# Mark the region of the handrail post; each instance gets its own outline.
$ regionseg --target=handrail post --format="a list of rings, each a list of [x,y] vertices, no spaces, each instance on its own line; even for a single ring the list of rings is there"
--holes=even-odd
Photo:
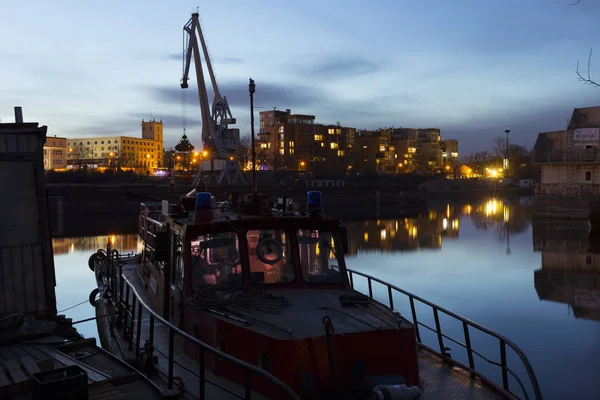
[[[474,359],[471,344],[469,329],[468,325],[464,320],[463,322],[463,326],[465,341],[466,346],[467,350],[468,359],[469,363],[469,367],[473,370],[475,370]],[[475,376],[471,371],[471,377]]]
[[[368,284],[369,296],[372,300],[373,298],[373,293],[372,286],[372,282],[370,277],[368,277]]]
[[[123,296],[124,282],[122,274],[122,264],[119,264],[119,301],[123,301]]]
[[[133,336],[134,328],[135,316],[136,296],[132,296],[131,317],[130,327],[129,334],[129,347],[128,345],[130,352],[133,348]]]
[[[154,332],[154,325],[155,323],[154,316],[151,312],[150,314],[150,318],[149,335],[149,343],[152,347],[153,346]]]
[[[206,399],[205,390],[206,386],[205,373],[206,373],[205,368],[205,349],[201,346],[200,345],[199,362],[199,398],[200,400],[204,400]]]
[[[245,371],[245,386],[244,384],[245,390],[245,394],[244,399],[246,400],[250,400],[252,396],[251,393],[251,371],[247,369]]]
[[[440,349],[440,353],[441,353],[444,360],[445,362],[446,360],[446,353],[444,347],[443,340],[439,318],[438,309],[434,307],[433,310],[437,336]]]
[[[389,304],[390,309],[394,309],[393,297],[392,290],[391,286],[388,286],[388,290]]]
[[[349,279],[351,288],[354,289],[353,274],[353,272],[352,271],[348,271],[349,273]]]
[[[409,298],[411,309],[412,316],[413,320],[413,324],[415,328],[415,332],[416,336],[418,342],[421,343],[421,339],[419,330],[418,323],[414,301],[414,298],[410,295]]]
[[[126,291],[126,299],[124,303],[124,305],[127,305],[124,310],[123,333],[124,331],[124,334],[127,327],[129,319],[128,305],[129,301],[130,288],[129,284],[127,284]]]
[[[138,305],[137,321],[136,332],[136,361],[139,361],[140,346],[142,318],[142,313],[143,307],[142,309],[141,301]]]
[[[500,350],[501,360],[502,376],[503,388],[508,391],[509,389],[508,377],[507,368],[506,347],[506,344],[504,340],[500,339]]]
[[[169,327],[168,325],[169,330],[168,359],[168,389],[172,389],[173,387],[173,375],[174,341],[174,332],[170,325]]]

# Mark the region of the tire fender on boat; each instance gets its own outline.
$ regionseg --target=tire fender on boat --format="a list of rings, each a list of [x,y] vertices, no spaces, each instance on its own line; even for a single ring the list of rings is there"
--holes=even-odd
[[[96,297],[99,293],[99,289],[97,287],[90,292],[89,299],[89,301],[92,306],[92,307],[96,307]]]
[[[92,254],[88,260],[88,266],[92,272],[93,270],[94,272],[94,264],[96,260],[99,261],[104,261],[106,258],[106,252],[103,250],[98,250],[96,253]]]

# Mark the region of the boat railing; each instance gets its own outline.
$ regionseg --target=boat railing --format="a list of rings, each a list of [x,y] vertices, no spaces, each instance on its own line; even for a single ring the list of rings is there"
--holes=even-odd
[[[388,307],[394,310],[394,292],[403,294],[408,297],[412,318],[412,322],[415,328],[416,338],[419,346],[439,356],[448,364],[454,364],[468,371],[472,377],[476,376],[486,383],[492,386],[498,386],[495,382],[476,369],[474,355],[479,356],[488,363],[501,369],[502,379],[502,388],[517,398],[522,398],[513,392],[509,386],[509,374],[516,380],[525,398],[529,399],[528,391],[519,376],[508,366],[507,357],[507,346],[513,350],[520,360],[527,373],[530,383],[530,387],[536,400],[542,400],[541,391],[535,374],[529,361],[521,349],[510,340],[490,329],[398,287],[364,273],[348,269],[348,274],[351,287],[355,290],[354,279],[355,274],[367,279],[368,294],[369,298],[385,305],[373,297],[373,281],[387,287]],[[495,361],[473,348],[471,341],[471,332],[474,329],[498,340],[501,361]],[[443,332],[440,323],[440,314],[444,314],[460,322],[462,326],[464,343]],[[445,339],[466,349],[468,360],[468,366],[451,358],[448,347],[443,343]],[[416,301],[432,308],[435,327],[429,326],[419,320],[417,314]],[[419,327],[424,328],[436,334],[439,351],[422,342]]]
[[[219,350],[181,330],[163,318],[144,302],[132,283],[125,274],[121,274],[120,299],[129,299],[131,294],[130,312],[126,313],[123,330],[129,329],[131,336],[129,343],[129,351],[133,351],[133,336],[135,332],[135,358],[139,362],[141,349],[142,314],[144,309],[149,315],[148,345],[153,349],[154,341],[155,324],[159,323],[168,328],[167,384],[169,391],[173,389],[176,380],[174,376],[175,352],[175,336],[177,335],[197,345],[199,349],[198,366],[198,374],[193,373],[199,379],[199,399],[203,400],[207,398],[205,385],[210,382],[206,379],[206,357],[207,353],[238,366],[244,370],[244,396],[239,396],[229,390],[225,389],[229,393],[241,399],[252,399],[252,376],[259,375],[280,390],[285,397],[277,397],[297,400],[301,399],[294,391],[273,375],[258,367],[238,359]]]

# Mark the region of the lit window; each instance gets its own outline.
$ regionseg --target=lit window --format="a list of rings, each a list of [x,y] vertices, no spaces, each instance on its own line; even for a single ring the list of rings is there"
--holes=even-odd
[[[292,141],[289,142],[289,147],[292,148],[294,147],[294,142]]]
[[[323,136],[318,134],[315,134],[314,136],[314,140],[317,141],[321,141],[323,140]]]
[[[336,143],[330,143],[330,148],[332,149],[336,149],[338,148],[338,144]]]
[[[321,143],[321,147],[325,147],[325,143]]]
[[[328,134],[332,135],[335,134],[335,129],[331,128],[328,129]]]
[[[282,148],[284,148],[284,141],[280,141],[279,143],[279,147]]]
[[[380,151],[385,151],[385,146],[384,145],[380,145]]]
[[[280,126],[279,128],[279,132],[282,133],[284,133],[284,126]]]
[[[337,134],[341,134],[342,130],[341,132],[341,129],[337,129],[336,132]]]
[[[267,148],[267,144],[265,143],[261,143],[260,146],[260,148]]]
[[[344,150],[338,150],[338,153],[337,151],[338,156],[344,156],[345,154]]]
[[[289,150],[289,154],[291,155],[295,154],[295,150],[292,148],[290,149]]]
[[[279,150],[279,153],[282,155],[286,154],[285,153],[285,148],[284,150],[283,148]]]

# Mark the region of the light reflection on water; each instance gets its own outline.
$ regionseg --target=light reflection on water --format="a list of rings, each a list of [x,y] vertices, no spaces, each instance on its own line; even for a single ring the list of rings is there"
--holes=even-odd
[[[600,256],[600,246],[588,241],[587,226],[553,221],[549,223],[531,223],[531,206],[520,204],[519,199],[505,200],[498,198],[481,201],[431,204],[429,213],[418,217],[344,223],[348,227],[349,245],[347,267],[373,275],[499,332],[517,344],[529,358],[538,377],[545,400],[570,398],[593,399],[600,398],[600,381],[596,380],[600,365]],[[108,237],[97,237],[54,239],[58,310],[88,299],[89,292],[95,287],[93,275],[87,266],[88,257],[99,248],[105,247]],[[491,358],[499,360],[498,343],[472,332],[473,346]],[[115,246],[121,253],[136,251],[137,235],[115,235]],[[441,323],[443,330],[462,341],[462,325],[442,316]],[[66,312],[69,317],[77,320],[94,316],[93,308],[87,303]],[[434,326],[431,308],[417,305],[418,316],[426,325]],[[477,357],[475,362],[478,369],[499,380],[499,372]],[[83,336],[98,336],[94,321],[77,325]],[[406,299],[399,295],[394,298],[396,308],[410,319],[410,310]],[[466,353],[453,343],[448,342],[453,357],[466,363]],[[437,337],[421,328],[422,340],[437,349]],[[524,378],[524,371],[518,367],[514,354],[508,353],[509,364]],[[374,286],[376,297],[387,303],[387,293]],[[365,283],[356,278],[358,288],[366,288]]]

